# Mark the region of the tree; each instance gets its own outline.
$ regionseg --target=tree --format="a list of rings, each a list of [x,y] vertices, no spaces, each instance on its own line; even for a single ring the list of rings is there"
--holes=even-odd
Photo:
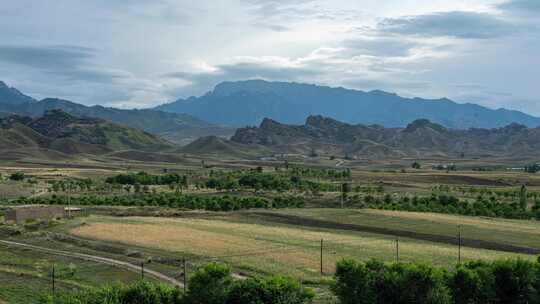
[[[281,277],[274,277],[269,279],[251,278],[237,281],[232,287],[226,304],[297,304],[310,303],[314,297],[314,293],[308,289],[302,288],[301,284],[289,278]]]
[[[15,181],[21,181],[25,179],[25,174],[22,172],[15,172],[10,175],[9,179]]]
[[[421,169],[421,164],[418,162],[416,161],[412,163],[411,167],[414,169]]]
[[[226,304],[229,292],[232,285],[231,269],[225,265],[217,263],[211,263],[202,268],[201,268],[194,273],[189,281],[189,289],[185,296],[185,304]]]
[[[527,189],[525,185],[522,185],[521,190],[520,188],[519,199],[520,207],[522,210],[526,210],[527,208]]]
[[[536,173],[540,171],[540,164],[535,164],[527,166],[524,167],[524,171],[528,173]]]

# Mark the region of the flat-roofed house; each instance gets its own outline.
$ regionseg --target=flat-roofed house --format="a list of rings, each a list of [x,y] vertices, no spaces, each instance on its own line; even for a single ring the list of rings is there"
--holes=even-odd
[[[51,206],[34,205],[30,206],[24,206],[16,207],[6,211],[4,217],[6,222],[12,222],[18,224],[22,224],[30,220],[48,220],[64,218],[65,214],[64,207],[60,206]]]

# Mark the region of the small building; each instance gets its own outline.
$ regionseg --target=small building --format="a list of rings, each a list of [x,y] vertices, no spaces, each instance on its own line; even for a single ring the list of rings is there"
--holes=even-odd
[[[22,224],[30,220],[50,220],[64,218],[65,216],[65,211],[63,206],[53,206],[33,205],[28,206],[24,206],[16,207],[12,209],[6,211],[4,217],[6,222],[10,222],[18,224]]]
[[[81,216],[84,214],[84,210],[82,208],[74,207],[66,207],[64,210],[65,216],[69,218],[80,216]]]

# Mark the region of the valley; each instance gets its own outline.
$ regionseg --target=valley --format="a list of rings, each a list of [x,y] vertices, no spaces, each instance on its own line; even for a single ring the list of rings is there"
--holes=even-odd
[[[535,263],[540,252],[540,179],[537,153],[540,143],[538,128],[514,123],[491,129],[454,129],[420,117],[402,126],[385,127],[381,125],[348,123],[320,115],[309,115],[303,124],[289,124],[265,117],[258,127],[221,128],[207,122],[194,127],[195,117],[186,126],[177,121],[178,114],[149,110],[123,110],[77,105],[61,100],[34,100],[11,88],[4,95],[17,102],[3,102],[3,109],[11,109],[0,121],[0,260],[0,299],[9,303],[38,303],[51,292],[54,266],[55,292],[66,294],[103,288],[104,284],[163,284],[184,290],[205,266],[228,265],[233,278],[240,281],[264,277],[285,276],[314,292],[314,303],[329,304],[338,301],[333,287],[342,261],[377,261],[399,265],[431,265],[443,271],[452,272],[480,260],[495,265],[504,259]],[[67,209],[64,217],[53,219],[35,218],[16,224],[8,220],[10,210],[58,205]],[[32,289],[21,290],[22,281],[32,283]]]

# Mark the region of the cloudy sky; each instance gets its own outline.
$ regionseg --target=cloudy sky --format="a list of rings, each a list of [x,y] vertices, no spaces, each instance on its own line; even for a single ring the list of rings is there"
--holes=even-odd
[[[540,0],[208,0],[196,1],[174,0],[91,0],[4,0],[0,8],[0,79],[36,98],[61,97],[89,105],[96,104],[128,108],[153,106],[163,102],[205,93],[220,81],[259,78],[271,80],[305,82],[367,90],[381,89],[407,96],[434,97],[448,97],[460,102],[474,102],[494,108],[505,107],[540,115]]]

